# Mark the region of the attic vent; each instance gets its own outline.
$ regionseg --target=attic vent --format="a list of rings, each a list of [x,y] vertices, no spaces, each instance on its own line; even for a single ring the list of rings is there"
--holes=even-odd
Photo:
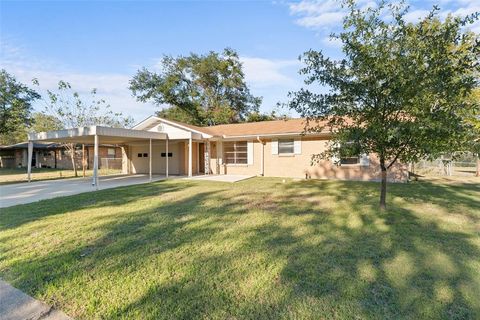
[[[163,132],[164,130],[164,128],[162,124],[159,124],[157,127],[157,131],[159,132]]]

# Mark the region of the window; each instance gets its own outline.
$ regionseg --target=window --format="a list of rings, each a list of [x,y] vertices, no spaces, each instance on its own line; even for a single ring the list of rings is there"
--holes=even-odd
[[[166,153],[164,152],[162,152],[161,155],[161,157],[166,157]],[[168,157],[172,157],[173,156],[172,152],[169,152],[168,155]]]
[[[224,158],[226,164],[248,164],[248,150],[246,141],[236,141],[234,142],[228,142],[224,143]]]
[[[347,142],[341,146],[340,153],[340,165],[350,165],[359,164],[360,162],[360,156],[356,154],[358,151],[358,149],[356,149],[356,145],[352,142]]]
[[[281,139],[283,140],[278,140],[278,153],[281,154],[294,154],[294,139]]]
[[[143,157],[145,158],[148,157],[148,153],[143,153]]]
[[[341,157],[340,162],[341,165],[358,164],[360,163],[360,158],[357,156],[353,156],[355,157]]]
[[[138,153],[137,156],[137,157],[141,158],[142,157],[142,153]]]
[[[107,157],[110,158],[115,158],[115,148],[108,148],[107,151]]]

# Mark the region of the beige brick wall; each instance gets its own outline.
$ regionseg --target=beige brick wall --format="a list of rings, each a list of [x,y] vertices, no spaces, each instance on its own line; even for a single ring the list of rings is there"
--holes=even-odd
[[[350,165],[337,166],[328,160],[324,160],[315,165],[311,165],[311,159],[313,154],[321,153],[326,147],[327,139],[311,138],[303,138],[301,145],[301,154],[289,156],[275,155],[272,154],[272,145],[271,140],[266,140],[264,147],[264,175],[268,177],[285,177],[327,179],[358,180],[380,180],[380,170],[377,157],[370,155],[370,166]],[[253,139],[254,153],[254,160],[253,165],[226,165],[220,166],[220,172],[217,172],[216,167],[218,143],[212,145],[212,149],[211,166],[213,173],[228,174],[261,175],[261,162],[262,144]],[[406,165],[398,163],[391,168],[388,177],[390,181],[406,181],[408,174]]]
[[[56,167],[60,169],[71,169],[73,168],[70,154],[66,151],[64,154],[60,149],[56,149],[56,154],[54,151],[34,150],[34,154],[36,151],[37,159],[36,158],[37,163],[44,167],[47,166],[53,168],[55,167],[55,153],[56,155]],[[94,147],[87,146],[85,149],[85,157],[87,161],[87,167],[92,170],[93,166],[94,152]],[[99,167],[101,167],[101,161],[100,159],[108,157],[108,149],[113,147],[99,146]],[[76,165],[77,169],[82,169],[82,149],[78,148],[76,154]],[[122,158],[122,152],[120,147],[115,147],[115,158]],[[25,159],[23,160],[24,166],[27,164],[27,160]],[[120,165],[118,169],[122,169]]]

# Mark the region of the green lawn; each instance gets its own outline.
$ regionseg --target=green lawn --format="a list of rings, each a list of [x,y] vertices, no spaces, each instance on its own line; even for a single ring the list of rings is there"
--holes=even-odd
[[[278,179],[256,178],[233,184],[200,181],[172,180],[89,193],[3,209],[0,214],[0,276],[13,285],[79,319],[282,319],[386,319],[480,319],[480,184],[425,182],[389,185],[389,210],[383,214],[377,211],[378,183],[327,181],[295,181]]]

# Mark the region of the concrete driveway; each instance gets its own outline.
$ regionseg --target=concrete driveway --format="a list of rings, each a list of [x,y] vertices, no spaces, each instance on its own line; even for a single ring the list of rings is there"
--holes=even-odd
[[[33,202],[41,200],[93,191],[95,190],[91,183],[91,178],[84,179],[82,178],[68,179],[19,183],[3,185],[0,186],[0,208]],[[100,177],[99,186],[99,190],[150,182],[148,175],[118,175],[116,176],[108,176]],[[164,180],[165,176],[155,175],[152,178],[153,181]]]

